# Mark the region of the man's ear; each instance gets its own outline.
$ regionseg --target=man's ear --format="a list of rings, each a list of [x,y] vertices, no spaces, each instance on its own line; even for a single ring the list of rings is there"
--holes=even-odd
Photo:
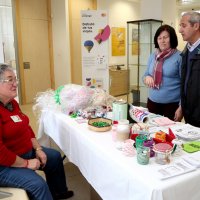
[[[200,24],[198,23],[194,23],[194,26],[195,30],[200,30]]]

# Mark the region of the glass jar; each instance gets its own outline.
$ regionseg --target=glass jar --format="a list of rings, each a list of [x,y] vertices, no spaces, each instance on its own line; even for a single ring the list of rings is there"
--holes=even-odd
[[[159,144],[155,144],[153,148],[153,149],[155,153],[155,161],[159,164],[166,164],[170,163],[170,158],[173,147],[170,145],[166,143],[157,143]]]
[[[139,146],[137,148],[137,162],[142,165],[147,165],[149,163],[150,153],[150,149],[149,147]]]
[[[147,139],[149,140],[146,140],[143,142],[143,146],[151,148],[150,149],[150,157],[152,157],[156,154],[155,153],[153,150],[154,143],[153,139]]]

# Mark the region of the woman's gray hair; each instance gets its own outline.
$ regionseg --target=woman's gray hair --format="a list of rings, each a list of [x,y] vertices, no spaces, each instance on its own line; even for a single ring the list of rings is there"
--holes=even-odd
[[[7,71],[14,71],[14,69],[9,65],[4,63],[0,63],[0,80],[4,79],[3,78],[4,72]]]
[[[187,12],[182,15],[183,16],[190,16],[189,21],[190,24],[193,25],[196,23],[199,23],[200,25],[200,13],[192,11],[188,12]]]

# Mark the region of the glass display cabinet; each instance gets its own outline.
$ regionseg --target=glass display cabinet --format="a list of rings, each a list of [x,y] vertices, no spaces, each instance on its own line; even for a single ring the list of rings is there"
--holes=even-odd
[[[148,88],[143,84],[142,77],[146,69],[149,56],[154,50],[155,49],[154,44],[154,37],[155,33],[158,28],[158,27],[162,25],[162,21],[153,19],[145,19],[147,20],[129,21],[127,23],[127,65],[129,73],[129,92],[132,97],[132,101],[133,105],[140,105],[146,107],[147,98],[148,96]]]

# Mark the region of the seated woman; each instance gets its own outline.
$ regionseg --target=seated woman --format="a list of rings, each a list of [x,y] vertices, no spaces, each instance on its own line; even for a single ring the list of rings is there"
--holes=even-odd
[[[66,179],[61,154],[57,151],[53,149],[42,147],[40,145],[36,139],[33,131],[29,125],[29,120],[27,116],[21,112],[18,104],[14,99],[17,94],[17,86],[18,82],[12,68],[6,64],[0,64],[0,186],[9,187],[21,188],[25,190],[31,200],[51,200],[66,199],[73,196],[73,191],[69,191],[66,184]],[[46,181],[39,175],[34,170],[43,170],[46,176]]]

